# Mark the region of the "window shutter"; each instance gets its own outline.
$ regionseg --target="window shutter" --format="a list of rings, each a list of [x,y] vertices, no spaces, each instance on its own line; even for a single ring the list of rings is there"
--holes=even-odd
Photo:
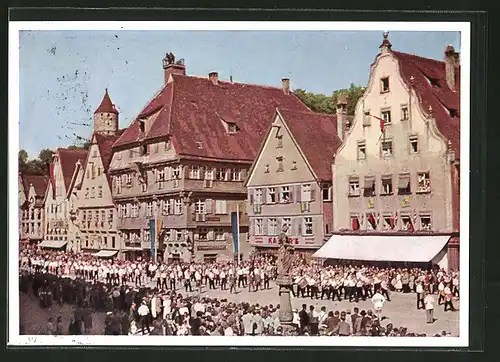
[[[200,167],[199,170],[199,178],[200,180],[204,180],[205,178],[205,167]]]
[[[171,175],[170,172],[171,168],[169,167],[164,167],[164,170],[165,180],[167,180],[171,179]]]
[[[253,205],[254,201],[254,190],[252,189],[248,189],[248,196],[249,204],[252,205]]]
[[[249,236],[254,235],[254,219],[252,218],[250,218],[249,223]]]
[[[276,187],[275,189],[276,195],[276,203],[279,203],[281,199],[281,189],[280,187]]]
[[[247,177],[247,169],[241,169],[241,181],[245,182]]]
[[[211,214],[213,211],[212,212],[214,200],[210,199],[206,199],[205,204],[205,214]]]
[[[294,202],[294,187],[292,186],[289,187],[290,193],[289,191],[290,199],[289,197],[290,203],[292,203]]]
[[[303,220],[302,218],[298,218],[296,219],[297,223],[297,232],[298,236],[301,236],[302,234],[302,226]]]
[[[209,230],[207,234],[207,239],[212,241],[213,239],[214,241],[214,232],[213,230]]]
[[[263,221],[262,229],[263,233],[261,234],[266,235],[267,235],[268,229],[268,225],[269,219],[262,219]]]
[[[295,186],[296,200],[297,202],[301,202],[301,201],[302,186],[301,185],[297,185]]]
[[[262,188],[262,204],[266,204],[267,203],[266,192],[266,188]]]
[[[170,214],[173,214],[171,215],[175,214],[174,207],[175,207],[174,203],[174,199],[169,199],[168,201],[170,204]]]
[[[126,217],[130,217],[131,215],[131,205],[129,202],[126,206]]]
[[[309,201],[315,201],[316,193],[316,184],[311,184],[311,200]]]
[[[189,167],[187,166],[183,166],[182,168],[181,166],[182,172],[181,176],[183,179],[187,179],[189,176]]]
[[[312,231],[313,235],[316,235],[317,225],[317,219],[315,218],[313,218],[312,223]]]

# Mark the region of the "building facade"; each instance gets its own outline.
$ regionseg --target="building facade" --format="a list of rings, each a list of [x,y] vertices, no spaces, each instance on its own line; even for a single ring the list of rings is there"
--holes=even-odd
[[[150,220],[156,220],[162,224],[161,234],[155,236],[159,255],[165,258],[176,258],[210,260],[222,255],[232,259],[236,242],[233,238],[231,225],[232,213],[240,209],[240,253],[248,254],[250,248],[247,241],[248,217],[245,210],[247,192],[244,186],[244,182],[277,106],[294,109],[307,110],[300,100],[289,92],[289,82],[285,82],[283,87],[268,87],[221,81],[216,73],[210,73],[208,78],[186,76],[186,69],[182,62],[175,63],[168,59],[163,60],[165,84],[114,144],[110,172],[112,179],[112,195],[118,209],[118,228],[125,250],[131,258],[141,255],[149,256],[151,252]]]
[[[50,167],[50,176],[45,199],[45,238],[47,247],[62,248],[64,247],[68,250],[75,250],[77,229],[70,219],[70,211],[72,207],[71,203],[74,202],[74,198],[73,193],[68,193],[75,173],[75,168],[83,163],[87,155],[87,151],[79,149],[68,149],[58,148],[53,156],[53,161]],[[52,244],[51,241],[58,241]]]
[[[117,232],[117,213],[111,193],[111,178],[108,173],[109,166],[112,156],[112,145],[118,138],[120,134],[118,127],[118,111],[112,102],[106,89],[105,94],[101,103],[94,113],[94,130],[86,159],[82,167],[82,174],[79,189],[76,200],[76,213],[75,217],[78,228],[79,249],[84,251],[93,252],[104,250],[117,253],[121,250],[121,244]]]
[[[258,253],[275,252],[278,248],[278,236],[285,227],[289,237],[297,250],[309,254],[322,246],[325,238],[332,230],[332,183],[331,162],[334,153],[341,142],[337,134],[337,116],[284,110],[277,110],[271,127],[265,139],[247,180],[250,227],[250,243]]]
[[[334,191],[334,228],[336,232],[349,231],[364,233],[408,234],[423,233],[429,235],[447,233],[451,236],[457,235],[459,228],[459,125],[459,70],[458,55],[451,46],[447,48],[444,62],[394,51],[385,33],[384,40],[380,47],[380,51],[371,67],[367,90],[357,104],[354,119],[343,144],[335,155],[333,167]],[[447,265],[454,269],[458,269],[458,257],[457,238],[452,238],[448,244]]]
[[[44,204],[46,191],[48,183],[48,177],[41,175],[24,175],[19,172],[19,189],[22,194],[20,197],[20,240],[26,240],[30,242],[40,242],[44,237],[45,213]]]

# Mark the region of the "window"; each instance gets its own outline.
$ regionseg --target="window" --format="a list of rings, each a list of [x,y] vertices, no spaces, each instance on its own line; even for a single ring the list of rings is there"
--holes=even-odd
[[[218,241],[224,241],[225,239],[225,234],[222,228],[217,228],[214,230],[215,234],[215,239]]]
[[[272,204],[276,203],[276,189],[273,187],[271,187],[267,189],[267,202],[268,204]]]
[[[429,77],[428,76],[426,77],[432,87],[436,88],[440,88],[439,80],[435,78]]]
[[[381,93],[388,92],[389,92],[389,78],[387,77],[383,77],[385,78],[381,78]]]
[[[131,214],[130,216],[134,218],[138,217],[138,215],[139,205],[137,204],[132,204],[131,209]]]
[[[311,186],[310,184],[306,184],[301,186],[301,201],[311,201]]]
[[[371,117],[370,110],[365,110],[364,113],[363,122],[363,126],[366,127],[371,126]]]
[[[165,141],[165,148],[166,152],[168,150],[170,150],[171,146],[171,141],[169,140],[171,139]]]
[[[263,219],[257,218],[259,219],[255,219],[255,235],[263,235]]]
[[[113,224],[113,209],[111,209],[110,211],[109,209],[108,220],[109,225],[110,223],[110,227],[111,229],[111,225]]]
[[[410,149],[410,153],[415,154],[419,152],[418,136],[414,135],[409,137]]]
[[[122,186],[122,180],[120,176],[117,176],[116,178],[115,176],[116,193],[117,194],[121,194]]]
[[[146,217],[154,216],[153,215],[153,203],[152,201],[148,201],[146,204]]]
[[[111,237],[112,243],[112,245],[111,245],[113,249],[117,247],[116,246],[115,237],[113,237],[115,236]]]
[[[385,140],[387,141],[383,141],[381,146],[382,148],[382,156],[385,157],[391,157],[393,154],[393,145],[392,140]]]
[[[210,168],[206,168],[205,170],[205,174],[204,178],[207,180],[213,180],[214,178],[214,169]]]
[[[227,170],[223,168],[217,168],[216,171],[216,177],[215,175],[216,180],[223,181],[227,180],[226,179]]]
[[[170,200],[166,199],[165,200],[161,200],[161,211],[162,215],[169,215],[172,213]]]
[[[98,186],[98,198],[102,198],[103,196],[103,188],[102,186]]]
[[[181,241],[182,239],[182,232],[181,230],[177,230],[176,233],[176,241]]]
[[[383,176],[381,180],[382,182],[381,196],[382,195],[390,195],[393,193],[392,180],[392,176]]]
[[[106,221],[106,212],[105,210],[101,210],[101,221],[102,225],[101,223],[102,227],[104,224],[105,219]]]
[[[265,173],[269,173],[270,172],[269,169],[269,164],[266,164],[265,167]]]
[[[283,172],[283,157],[278,157],[276,158],[277,162],[277,172]]]
[[[376,195],[375,188],[375,178],[373,177],[365,177],[364,184],[364,196],[367,197],[375,196]]]
[[[457,109],[453,109],[449,108],[447,109],[449,113],[451,118],[457,118],[459,117],[459,113]]]
[[[258,188],[257,187],[254,191],[254,204],[261,205],[263,202],[263,193],[262,189]]]
[[[90,163],[91,174],[91,178],[94,179],[95,179],[95,170],[94,163]]]
[[[92,187],[91,190],[91,196],[90,194],[91,199],[94,199],[95,197],[95,187]]]
[[[366,144],[363,140],[362,142],[358,142],[357,149],[357,154],[358,160],[366,159]]]
[[[349,181],[349,196],[360,196],[359,178],[351,178]]]
[[[269,218],[268,221],[268,235],[278,235],[279,233],[277,219],[275,218]]]
[[[180,166],[178,165],[173,167],[172,168],[172,175],[173,179],[180,179]]]
[[[288,186],[283,186],[281,189],[280,202],[282,203],[286,203],[291,202],[291,198],[290,187]]]
[[[351,229],[355,231],[360,229],[360,227],[359,218],[357,214],[352,214],[350,218],[351,220]]]
[[[281,229],[285,228],[286,226],[287,230],[286,235],[291,236],[292,234],[291,222],[291,218],[283,218],[282,221],[281,225]],[[281,230],[280,231],[281,233]]]
[[[130,173],[122,175],[124,176],[124,178],[126,187],[130,188],[131,186],[132,188],[132,174]]]
[[[390,110],[386,110],[381,112],[381,117],[384,121],[385,126],[386,125],[391,124],[391,112]]]
[[[198,166],[190,166],[189,173],[189,178],[192,179],[200,179],[200,167]]]
[[[145,132],[145,120],[139,120],[139,124],[140,132],[143,133]]]
[[[304,218],[304,235],[312,235],[314,234],[313,229],[313,221],[312,217],[308,217]]]
[[[374,214],[370,213],[368,213],[367,212],[366,217],[367,223],[366,221],[367,226],[367,230],[376,230],[377,228],[377,220]]]
[[[432,229],[431,216],[428,214],[424,215],[420,215],[420,219],[421,229],[423,231],[431,231]]]
[[[292,166],[291,170],[297,170],[297,166],[296,161],[294,161],[292,162]]]
[[[327,183],[324,183],[322,186],[322,197],[323,201],[331,201],[331,185]]]
[[[398,194],[401,195],[406,195],[411,194],[411,188],[410,175],[408,174],[401,174],[400,176],[399,174],[398,187]]]
[[[283,142],[282,144],[283,138],[283,137],[284,136],[281,135],[277,136],[277,146],[275,147],[280,148],[284,147],[283,146]]]
[[[387,231],[389,230],[393,230],[395,227],[395,218],[390,214],[384,214],[382,220],[383,218],[383,230]]]
[[[227,201],[225,200],[216,200],[215,205],[215,213],[218,214],[227,214]]]
[[[141,192],[147,192],[147,184],[146,182],[142,182],[141,185]]]
[[[103,168],[99,167],[97,169],[97,176],[103,175],[102,174],[102,169]]]
[[[165,177],[165,170],[161,168],[159,169],[157,169],[156,174],[157,181],[158,183],[158,187],[159,189],[163,189],[164,185]]]
[[[239,169],[232,169],[231,176],[232,181],[241,181],[241,170]]]
[[[407,105],[402,105],[401,108],[401,120],[403,120],[404,121],[409,120],[409,110]]]
[[[178,215],[182,214],[182,200],[180,199],[175,199],[174,206],[174,212],[177,216]]]
[[[431,191],[430,184],[430,176],[429,172],[421,172],[417,174],[418,183],[418,187],[417,192],[420,193],[427,193]]]
[[[208,233],[208,229],[204,228],[202,228],[198,230],[198,240],[205,241],[207,240]]]
[[[202,200],[198,199],[195,203],[195,214],[205,214],[205,205],[206,205],[204,200]]]
[[[404,231],[414,231],[414,228],[409,215],[401,215],[401,230]]]
[[[88,186],[85,190],[85,199],[88,199],[89,197],[89,190]],[[118,191],[117,193],[119,193]]]

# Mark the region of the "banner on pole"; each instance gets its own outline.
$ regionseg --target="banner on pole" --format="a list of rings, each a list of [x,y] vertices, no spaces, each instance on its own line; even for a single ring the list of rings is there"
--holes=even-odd
[[[238,246],[239,230],[239,226],[238,213],[236,212],[232,212],[231,215],[231,223],[233,239],[234,253],[234,254],[238,255],[239,253]]]
[[[154,260],[155,257],[155,235],[156,231],[155,220],[150,220],[149,222],[150,230],[151,248],[151,255]]]

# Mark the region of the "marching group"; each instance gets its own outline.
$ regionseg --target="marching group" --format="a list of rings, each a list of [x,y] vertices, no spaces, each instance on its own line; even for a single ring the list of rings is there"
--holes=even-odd
[[[54,301],[76,305],[67,334],[91,333],[92,325],[91,310],[107,311],[104,334],[216,335],[280,335],[284,331],[279,322],[279,306],[262,306],[201,297],[202,288],[226,290],[230,293],[237,293],[240,288],[256,291],[270,288],[270,282],[277,277],[276,263],[272,257],[256,257],[250,261],[239,263],[153,263],[149,261],[134,261],[102,260],[90,255],[45,251],[34,248],[24,248],[20,254],[20,268],[22,274],[23,291],[29,289],[26,285],[32,282],[34,293],[40,297],[42,308]],[[372,301],[375,313],[355,308],[352,314],[348,311],[327,312],[325,306],[318,311],[304,304],[301,312],[294,310],[294,325],[296,334],[321,335],[409,335],[405,328],[392,328],[391,324],[382,327],[382,308],[393,292],[416,293],[416,309],[426,309],[428,323],[433,323],[434,295],[438,294],[438,304],[444,304],[445,311],[454,309],[453,300],[459,298],[459,272],[448,273],[443,270],[401,269],[383,269],[374,267],[328,266],[298,260],[293,269],[294,287],[291,293],[298,298],[324,299],[357,301],[368,299]],[[52,319],[48,324],[48,330],[61,331],[59,318],[55,326]],[[187,292],[184,296],[178,293],[183,289]]]

